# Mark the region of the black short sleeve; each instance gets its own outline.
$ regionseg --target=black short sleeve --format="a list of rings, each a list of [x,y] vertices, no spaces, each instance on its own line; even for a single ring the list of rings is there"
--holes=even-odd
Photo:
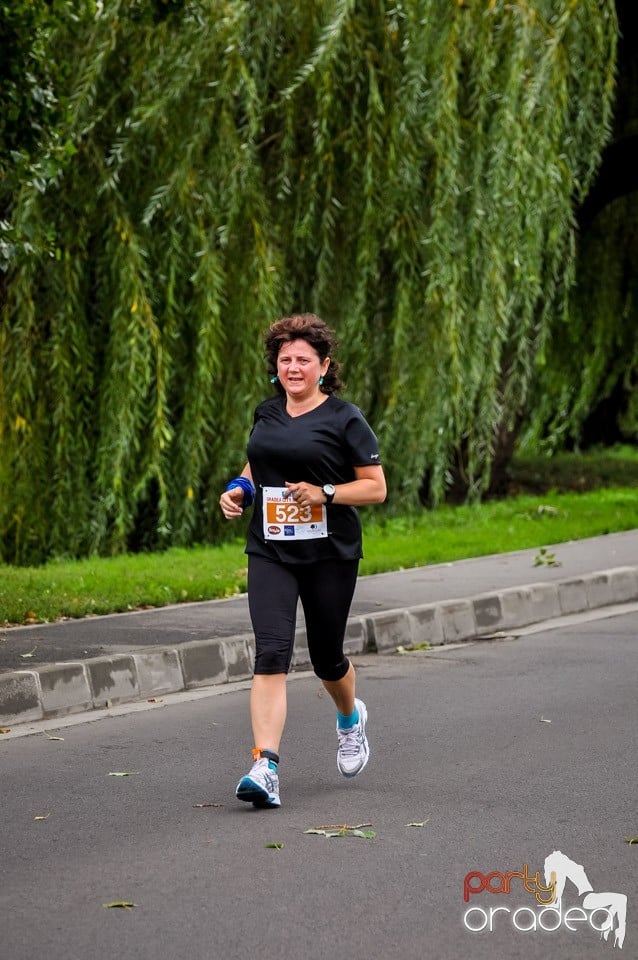
[[[377,438],[358,407],[349,404],[350,412],[345,424],[344,439],[348,449],[351,465],[357,466],[380,465],[381,462]]]

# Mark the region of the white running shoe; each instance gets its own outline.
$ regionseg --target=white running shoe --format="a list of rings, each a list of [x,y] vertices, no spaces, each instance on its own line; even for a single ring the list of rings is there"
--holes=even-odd
[[[280,807],[279,786],[279,778],[277,772],[270,769],[268,758],[261,758],[255,761],[249,773],[240,780],[236,789],[236,797],[240,800],[253,803],[254,806],[259,807],[271,808]]]
[[[337,724],[337,732],[339,743],[337,755],[337,765],[340,772],[345,778],[352,778],[358,775],[365,767],[369,758],[369,747],[365,730],[367,719],[367,710],[364,702],[355,698],[355,706],[359,715],[359,721],[350,728],[342,730]]]

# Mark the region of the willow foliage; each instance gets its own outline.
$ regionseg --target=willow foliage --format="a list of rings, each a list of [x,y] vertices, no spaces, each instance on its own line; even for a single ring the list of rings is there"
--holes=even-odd
[[[550,319],[565,311],[574,262],[573,203],[586,192],[608,131],[616,32],[613,0],[535,0],[452,3],[447,0],[344,0],[297,2],[103,0],[50,35],[50,51],[77,64],[59,84],[60,121],[32,159],[1,237],[10,253],[0,340],[0,529],[6,560],[21,561],[219,537],[218,491],[241,464],[253,407],[267,392],[260,333],[271,320],[294,309],[316,310],[337,327],[349,396],[364,408],[380,435],[393,503],[416,504],[426,473],[432,498],[441,496],[455,452],[463,448],[470,488],[478,494],[488,479],[496,432],[524,412],[537,358],[543,354]]]

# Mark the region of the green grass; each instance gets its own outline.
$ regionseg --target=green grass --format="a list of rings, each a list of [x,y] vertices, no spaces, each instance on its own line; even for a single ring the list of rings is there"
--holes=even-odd
[[[538,550],[545,545],[638,528],[638,488],[613,488],[582,494],[550,494],[543,497],[522,496],[475,505],[447,506],[410,518],[397,519],[378,523],[368,521],[365,527],[365,557],[361,572],[366,574],[524,549]]]
[[[589,493],[555,493],[539,497],[523,496],[471,506],[447,506],[408,517],[380,519],[371,508],[364,514],[365,554],[360,573],[369,574],[522,549],[531,549],[530,570],[541,546],[638,527],[638,486],[597,490]],[[243,540],[217,547],[174,548],[160,554],[142,554],[78,561],[55,562],[36,568],[0,566],[0,624],[30,623],[224,597],[246,590],[246,558],[243,552]],[[560,561],[560,547],[555,553]]]

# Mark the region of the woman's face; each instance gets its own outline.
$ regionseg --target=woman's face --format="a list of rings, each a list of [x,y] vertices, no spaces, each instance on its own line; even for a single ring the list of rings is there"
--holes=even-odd
[[[281,345],[277,360],[277,372],[279,380],[287,395],[296,400],[301,400],[309,398],[319,391],[319,379],[326,374],[330,364],[329,357],[322,362],[316,350],[306,340],[298,339]]]

